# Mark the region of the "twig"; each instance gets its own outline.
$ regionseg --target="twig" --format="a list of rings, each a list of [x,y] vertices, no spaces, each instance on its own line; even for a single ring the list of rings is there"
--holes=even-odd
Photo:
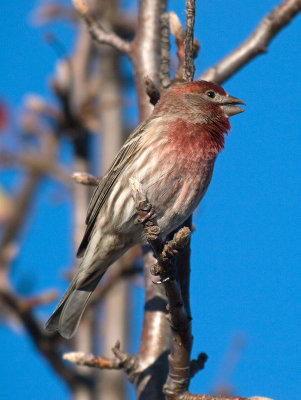
[[[89,30],[93,38],[100,44],[107,44],[115,48],[121,52],[126,54],[130,56],[131,50],[131,42],[123,39],[114,33],[112,32],[106,32],[100,24],[96,21],[94,17],[90,14],[89,9],[84,1],[85,0],[73,0],[74,6],[81,15],[85,20],[87,24]]]
[[[82,172],[74,172],[71,177],[77,183],[82,184],[88,186],[97,186],[99,183],[101,179],[102,178],[98,178],[88,173]]]
[[[120,344],[118,341],[112,349],[112,351],[115,356],[116,357],[111,359],[106,357],[100,356],[95,356],[91,354],[87,354],[82,352],[71,352],[63,354],[63,359],[78,365],[101,369],[113,369],[118,370],[122,369],[127,375],[130,381],[132,381],[137,369],[137,360],[136,356],[131,356],[131,355],[120,350]]]
[[[221,84],[228,79],[249,62],[257,56],[263,53],[267,52],[267,48],[269,44],[279,31],[289,24],[294,17],[301,11],[301,0],[284,0],[281,4],[272,10],[269,14],[264,17],[250,36],[236,49],[216,64],[204,72],[199,79],[217,82]]]
[[[190,378],[193,378],[197,373],[203,369],[204,369],[205,364],[208,359],[208,358],[207,354],[203,353],[200,353],[197,359],[194,359],[190,361]]]
[[[173,83],[181,82],[183,81],[184,61],[184,45],[185,33],[183,27],[179,18],[174,12],[169,12],[169,20],[170,24],[171,32],[175,39],[175,43],[177,47],[178,66],[174,77],[173,79]],[[193,47],[192,56],[194,60],[197,57],[200,46],[198,40],[194,38],[193,43]]]
[[[72,363],[74,363],[81,366],[86,366],[94,368],[103,369],[122,369],[121,364],[119,360],[115,359],[110,359],[106,357],[100,356],[95,356],[91,354],[87,354],[83,352],[71,352],[63,354],[63,359]]]
[[[48,290],[41,294],[29,297],[22,300],[23,305],[29,309],[33,309],[37,307],[42,305],[46,305],[54,301],[58,298],[59,295],[58,290],[52,289],[54,290]]]
[[[186,0],[186,27],[184,43],[184,59],[183,80],[189,82],[193,81],[193,79],[195,68],[193,61],[193,36],[194,32],[195,12],[195,0]]]

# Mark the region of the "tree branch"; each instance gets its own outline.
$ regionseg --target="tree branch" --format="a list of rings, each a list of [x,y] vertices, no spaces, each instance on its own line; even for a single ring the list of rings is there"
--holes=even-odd
[[[130,184],[138,215],[137,221],[143,225],[144,233],[156,256],[157,262],[153,267],[151,273],[160,276],[159,284],[164,286],[168,302],[168,318],[173,338],[170,355],[168,356],[169,366],[168,378],[163,389],[167,400],[247,400],[246,398],[240,397],[233,397],[202,395],[190,394],[188,390],[190,379],[196,372],[204,367],[207,357],[204,353],[199,354],[198,360],[190,361],[191,345],[192,347],[191,322],[189,303],[185,304],[181,291],[189,300],[189,294],[186,287],[189,282],[189,267],[187,254],[181,259],[176,260],[177,271],[174,271],[174,262],[180,251],[189,248],[190,236],[190,230],[186,225],[175,233],[172,240],[164,244],[160,237],[160,228],[156,225],[155,218],[155,211],[152,206],[148,201],[141,185],[136,179],[130,177]],[[182,279],[179,283],[175,278],[177,276]],[[191,217],[186,223],[191,226]],[[180,265],[183,260],[185,265]],[[259,400],[264,398],[256,398]]]
[[[175,43],[177,47],[178,66],[174,77],[173,79],[173,83],[179,82],[183,82],[184,66],[184,45],[185,33],[183,27],[179,18],[174,12],[169,12],[169,19],[171,32],[175,39]],[[198,40],[194,38],[193,45],[192,56],[194,60],[197,57],[200,47]]]
[[[36,320],[33,315],[30,308],[20,300],[13,294],[8,291],[0,289],[0,300],[14,312],[14,313],[21,321],[26,330],[29,334],[39,352],[42,354],[52,367],[71,389],[73,391],[80,386],[87,385],[87,381],[78,374],[66,367],[62,361],[59,353],[57,350],[58,346],[57,345],[59,339],[58,335],[51,335],[45,334]]]
[[[199,79],[203,79],[209,81],[214,81],[221,84],[228,79],[249,62],[257,56],[263,53],[267,52],[267,48],[269,44],[279,31],[289,24],[294,17],[301,11],[301,0],[284,0],[281,4],[272,10],[272,12],[265,16],[250,36],[236,49],[215,65],[211,67],[203,73]]]
[[[186,27],[184,43],[184,59],[183,80],[189,82],[193,81],[193,79],[195,68],[193,61],[193,37],[194,33],[195,11],[195,0],[186,0]]]
[[[87,24],[89,31],[97,43],[102,44],[107,44],[115,48],[121,52],[126,54],[130,57],[131,49],[131,42],[123,39],[114,33],[112,32],[106,32],[103,28],[95,19],[90,13],[89,9],[84,1],[85,0],[73,0],[74,6],[81,15],[85,20]]]
[[[115,357],[111,359],[107,357],[99,356],[95,356],[91,354],[87,354],[82,352],[72,352],[63,354],[63,359],[81,366],[86,366],[94,368],[103,369],[108,369],[123,370],[127,375],[129,380],[133,381],[134,377],[136,374],[138,365],[136,356],[131,356],[131,355],[120,350],[120,344],[118,341],[112,349],[112,351]]]
[[[74,172],[71,177],[77,183],[88,186],[94,186],[94,187],[98,185],[101,179],[102,178],[98,178],[88,173],[82,172]]]
[[[168,302],[169,320],[173,338],[171,352],[169,356],[169,372],[167,381],[164,387],[164,392],[168,399],[181,398],[179,397],[174,397],[176,393],[181,394],[185,393],[188,389],[190,378],[190,356],[192,341],[190,325],[191,316],[187,314],[182,298],[181,291],[179,285],[174,278],[173,266],[171,261],[177,253],[188,245],[190,237],[190,229],[187,227],[180,229],[174,236],[172,240],[164,244],[160,237],[160,228],[155,224],[153,207],[148,201],[141,185],[136,179],[131,178],[130,182],[135,203],[138,214],[138,222],[142,223],[145,235],[155,254],[157,259],[157,263],[152,269],[152,274],[161,276],[159,283],[164,285]]]

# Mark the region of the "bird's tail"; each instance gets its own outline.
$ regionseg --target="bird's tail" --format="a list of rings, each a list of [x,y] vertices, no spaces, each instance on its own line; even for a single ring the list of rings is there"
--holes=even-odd
[[[76,288],[75,278],[70,284],[66,292],[46,324],[46,329],[49,331],[58,331],[64,338],[68,339],[73,336],[78,326],[83,313],[90,297],[102,276],[103,275],[99,275],[85,286],[81,286],[80,288]]]

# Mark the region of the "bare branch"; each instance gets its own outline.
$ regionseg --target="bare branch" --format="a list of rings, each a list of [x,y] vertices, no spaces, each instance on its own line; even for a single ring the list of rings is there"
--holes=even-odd
[[[122,369],[121,364],[119,360],[115,359],[110,359],[106,357],[100,356],[95,356],[91,354],[87,354],[82,352],[69,352],[71,353],[67,353],[63,354],[63,359],[72,363],[74,363],[81,366],[85,366],[102,369]]]
[[[141,185],[136,179],[130,177],[130,184],[138,215],[137,221],[143,225],[145,235],[155,254],[157,259],[157,263],[152,269],[152,274],[156,275],[160,275],[160,281],[156,284],[162,284],[165,289],[168,302],[168,316],[173,338],[170,355],[168,356],[169,368],[168,379],[163,389],[167,400],[182,400],[186,399],[215,400],[246,400],[245,398],[239,397],[232,398],[223,396],[196,395],[188,392],[188,388],[190,379],[196,372],[204,367],[207,357],[204,353],[200,354],[197,360],[190,361],[190,356],[192,343],[191,326],[191,321],[189,304],[184,302],[182,292],[189,297],[184,281],[189,282],[189,261],[188,263],[190,251],[185,255],[185,258],[177,260],[177,266],[179,270],[176,274],[183,280],[178,283],[174,278],[172,259],[177,256],[180,250],[189,247],[190,231],[189,227],[184,227],[176,232],[172,240],[164,244],[160,238],[160,229],[155,223],[155,211],[152,206],[148,201]],[[191,217],[186,223],[191,227]],[[181,265],[184,261],[185,265]]]
[[[23,305],[29,309],[33,309],[39,306],[46,305],[53,302],[54,301],[58,298],[59,294],[58,290],[52,289],[53,290],[48,290],[43,293],[23,299],[22,301]]]
[[[132,381],[134,376],[137,372],[138,365],[136,356],[131,356],[131,355],[120,350],[120,344],[118,341],[112,349],[112,351],[115,357],[111,359],[106,357],[100,356],[95,356],[91,354],[87,354],[82,352],[72,352],[63,354],[63,359],[78,365],[101,369],[113,369],[118,370],[122,369],[127,375],[129,380]]]
[[[3,164],[8,165],[16,165],[21,166],[28,170],[33,172],[33,173],[50,175],[54,178],[68,185],[71,183],[70,174],[68,171],[55,160],[51,159],[43,154],[39,154],[35,152],[30,151],[22,154],[2,153],[0,151],[0,159]]]
[[[207,354],[203,353],[200,353],[197,359],[194,359],[190,361],[190,378],[193,378],[200,370],[204,369],[205,364],[208,359],[208,358]]]
[[[267,52],[267,48],[269,44],[279,31],[289,24],[294,17],[301,11],[301,0],[284,0],[281,4],[272,10],[269,14],[265,16],[250,36],[236,49],[215,65],[204,72],[199,79],[203,79],[209,81],[214,81],[221,84],[228,79],[258,55]]]
[[[171,32],[175,38],[175,43],[177,47],[178,66],[173,81],[173,83],[179,82],[183,82],[184,60],[184,45],[185,33],[183,27],[179,18],[174,12],[169,12],[169,19],[171,30]],[[194,60],[197,57],[200,46],[198,40],[194,38],[193,45],[192,56]]]
[[[28,211],[31,206],[33,198],[36,192],[38,186],[40,182],[41,177],[40,173],[32,172],[29,175],[20,191],[16,197],[14,207],[14,211],[9,219],[5,225],[1,238],[0,247],[0,269],[6,269],[10,261],[6,254],[11,254],[11,252],[6,250],[11,248],[14,244],[17,236],[20,230],[23,226],[24,221],[27,215]]]
[[[152,273],[156,275],[160,275],[160,281],[164,286],[168,301],[169,320],[172,330],[173,339],[171,353],[168,358],[169,360],[169,372],[167,381],[164,387],[164,392],[167,396],[167,399],[180,398],[175,396],[176,392],[178,395],[183,394],[187,391],[190,379],[190,354],[192,342],[190,323],[191,318],[186,312],[182,298],[180,288],[174,279],[173,274],[171,260],[178,252],[188,244],[190,236],[190,230],[186,226],[175,234],[173,240],[164,245],[159,236],[160,230],[154,221],[154,211],[151,205],[147,200],[142,187],[138,181],[131,177],[130,182],[138,214],[138,222],[142,223],[147,240],[153,249],[157,259],[158,263],[153,269]]]
[[[103,28],[95,19],[90,13],[89,9],[84,1],[85,0],[73,0],[74,6],[81,15],[85,20],[87,24],[89,30],[93,38],[100,44],[107,44],[115,48],[121,52],[126,54],[130,56],[131,48],[131,43],[123,39],[114,33],[112,32],[106,32]]]
[[[184,50],[185,52],[184,57],[184,61],[183,80],[191,82],[193,79],[195,68],[193,61],[193,37],[194,33],[195,11],[195,0],[186,0],[186,27],[184,43]]]
[[[138,23],[137,32],[132,47],[132,59],[135,76],[136,88],[138,97],[139,115],[141,121],[149,116],[153,107],[149,104],[149,100],[145,93],[144,86],[144,78],[148,77],[153,81],[155,86],[159,88],[160,44],[160,40],[159,36],[160,30],[160,15],[165,12],[166,0],[144,0],[139,3]]]
[[[0,289],[0,299],[6,306],[10,308],[21,321],[24,327],[29,334],[35,345],[40,352],[50,364],[57,373],[69,386],[73,391],[77,387],[88,384],[80,375],[79,375],[65,366],[58,351],[58,346],[57,345],[59,338],[57,335],[49,335],[44,332],[34,317],[31,311],[23,301],[18,299],[16,296],[8,291]]]

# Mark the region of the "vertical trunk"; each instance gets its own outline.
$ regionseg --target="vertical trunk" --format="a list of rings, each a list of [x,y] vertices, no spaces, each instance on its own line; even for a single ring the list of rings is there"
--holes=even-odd
[[[140,365],[142,370],[139,380],[135,382],[135,387],[138,400],[154,399],[159,400],[164,399],[162,388],[167,376],[167,355],[170,345],[170,331],[166,316],[166,298],[163,287],[154,285],[150,273],[150,267],[155,261],[151,250],[145,248],[144,263],[145,299],[145,305],[141,337],[140,341],[139,356]],[[149,116],[153,108],[144,90],[144,79],[146,76],[150,77],[156,86],[159,87],[160,43],[160,15],[165,12],[166,2],[158,0],[140,0],[139,6],[138,25],[137,34],[133,46],[133,60],[136,86],[140,119],[143,120]]]

